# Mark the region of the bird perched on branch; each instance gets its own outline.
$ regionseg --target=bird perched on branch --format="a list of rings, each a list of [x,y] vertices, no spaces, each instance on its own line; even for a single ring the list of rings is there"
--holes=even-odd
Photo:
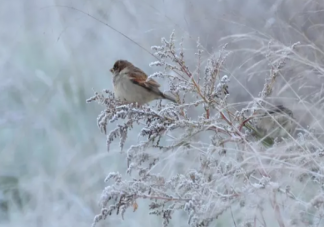
[[[295,119],[293,118],[293,114],[291,110],[287,108],[282,105],[278,105],[265,111],[266,112],[262,114],[255,117],[256,127],[258,131],[262,133],[263,136],[265,136],[273,138],[282,137],[286,137],[293,134],[295,130],[296,126]]]
[[[176,103],[176,100],[172,97],[164,93],[159,89],[160,85],[156,81],[152,79],[148,79],[148,77],[142,70],[135,66],[131,62],[124,60],[117,60],[114,65],[112,69],[110,69],[111,73],[114,75],[113,80],[115,97],[123,102],[128,103],[137,103],[140,105],[150,102],[157,99],[166,99]]]
[[[250,121],[249,123],[245,122],[244,126],[252,131],[252,135],[257,138],[260,139],[263,144],[267,146],[272,146],[275,138],[280,138],[284,137],[293,136],[295,132],[296,126],[296,122],[294,118],[291,110],[287,108],[282,105],[278,105],[271,108],[265,109],[261,109],[262,113],[254,114],[245,121]]]

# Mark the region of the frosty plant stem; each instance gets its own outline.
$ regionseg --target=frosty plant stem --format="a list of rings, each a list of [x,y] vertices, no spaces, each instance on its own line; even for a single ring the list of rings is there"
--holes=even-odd
[[[176,97],[180,103],[160,102],[139,106],[135,104],[124,104],[117,100],[112,92],[106,90],[97,93],[86,101],[90,102],[96,101],[104,107],[97,119],[98,126],[107,136],[107,150],[114,144],[114,140],[119,139],[120,150],[124,151],[129,132],[139,134],[136,142],[126,148],[127,159],[125,163],[126,173],[132,176],[130,181],[119,173],[113,172],[108,175],[106,179],[108,185],[103,191],[101,201],[101,211],[94,220],[94,224],[114,213],[124,215],[128,208],[133,208],[133,212],[139,210],[137,199],[147,199],[151,200],[149,207],[150,213],[162,217],[164,226],[168,225],[174,212],[182,210],[188,214],[188,223],[192,226],[207,226],[219,217],[231,207],[238,207],[245,209],[242,201],[251,193],[262,193],[262,190],[272,190],[274,184],[270,181],[274,170],[268,169],[269,159],[267,152],[272,149],[273,140],[258,133],[252,121],[254,115],[246,116],[246,109],[238,110],[231,108],[228,104],[230,78],[226,75],[222,75],[222,68],[231,52],[226,50],[226,44],[219,52],[219,57],[209,56],[206,61],[202,61],[203,53],[198,40],[198,60],[197,73],[192,71],[186,63],[183,48],[178,51],[175,47],[174,32],[168,40],[163,37],[161,45],[152,47],[158,60],[149,65],[162,68],[163,72],[156,72],[148,77],[161,77],[170,84],[168,91]],[[260,93],[260,99],[250,101],[254,106],[259,107],[263,105],[262,99],[270,94],[280,69],[284,66],[284,61],[289,54],[289,50],[282,58],[271,64],[270,76]],[[184,165],[174,169],[171,175],[166,174],[161,170],[165,164],[176,168],[181,160]],[[274,205],[279,223],[282,223],[279,209]],[[204,73],[199,73],[202,62],[206,63]]]

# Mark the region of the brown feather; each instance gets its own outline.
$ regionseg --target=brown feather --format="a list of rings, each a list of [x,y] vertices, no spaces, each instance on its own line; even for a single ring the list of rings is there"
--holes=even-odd
[[[160,86],[155,80],[151,79],[150,79],[147,81],[148,76],[140,69],[136,67],[132,68],[132,73],[130,75],[132,81],[143,86],[147,87],[151,86],[156,87],[160,87]]]

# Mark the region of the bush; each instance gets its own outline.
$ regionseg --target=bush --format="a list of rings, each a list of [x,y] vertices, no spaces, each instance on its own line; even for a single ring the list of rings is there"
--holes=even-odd
[[[237,52],[226,49],[226,44],[221,47],[217,56],[208,56],[208,61],[204,60],[204,49],[197,41],[196,65],[186,62],[182,42],[177,49],[173,32],[169,40],[162,38],[162,45],[152,47],[158,60],[149,65],[160,68],[164,71],[154,73],[149,77],[158,77],[168,81],[169,91],[178,99],[178,104],[159,101],[155,104],[140,106],[120,103],[110,91],[97,92],[88,102],[96,101],[105,108],[98,117],[98,126],[107,136],[107,148],[118,138],[120,150],[126,152],[127,176],[117,172],[109,173],[106,180],[109,184],[103,191],[101,201],[101,212],[94,218],[94,225],[109,215],[119,214],[123,217],[128,208],[134,211],[140,208],[138,200],[149,200],[150,213],[163,217],[163,226],[167,226],[176,211],[186,211],[190,226],[208,226],[229,216],[233,226],[274,226],[303,226],[307,225],[320,226],[323,209],[324,195],[322,191],[323,179],[322,169],[323,157],[323,148],[318,136],[312,128],[306,128],[292,118],[298,129],[296,134],[287,134],[287,138],[272,138],[259,132],[256,112],[266,110],[270,104],[267,99],[272,93],[278,77],[287,64],[296,63],[299,56],[296,51],[297,43],[287,47],[272,40],[259,51],[269,63],[265,71],[269,72],[258,97],[247,103],[239,103],[242,107],[238,109],[234,102],[230,102],[231,77],[224,73],[226,60]],[[130,131],[140,131],[137,142],[125,148]],[[107,130],[107,125],[118,124],[114,130]],[[248,37],[243,35],[235,38],[243,39]]]

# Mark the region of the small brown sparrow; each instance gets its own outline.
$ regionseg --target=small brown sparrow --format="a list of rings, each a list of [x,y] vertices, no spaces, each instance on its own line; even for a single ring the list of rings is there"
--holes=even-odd
[[[141,70],[128,61],[124,60],[117,60],[114,65],[110,70],[113,75],[114,93],[116,98],[126,103],[137,103],[141,105],[157,99],[166,99],[176,103],[176,100],[172,97],[164,93],[159,90],[160,85],[156,81],[152,79],[147,80],[148,76]]]

